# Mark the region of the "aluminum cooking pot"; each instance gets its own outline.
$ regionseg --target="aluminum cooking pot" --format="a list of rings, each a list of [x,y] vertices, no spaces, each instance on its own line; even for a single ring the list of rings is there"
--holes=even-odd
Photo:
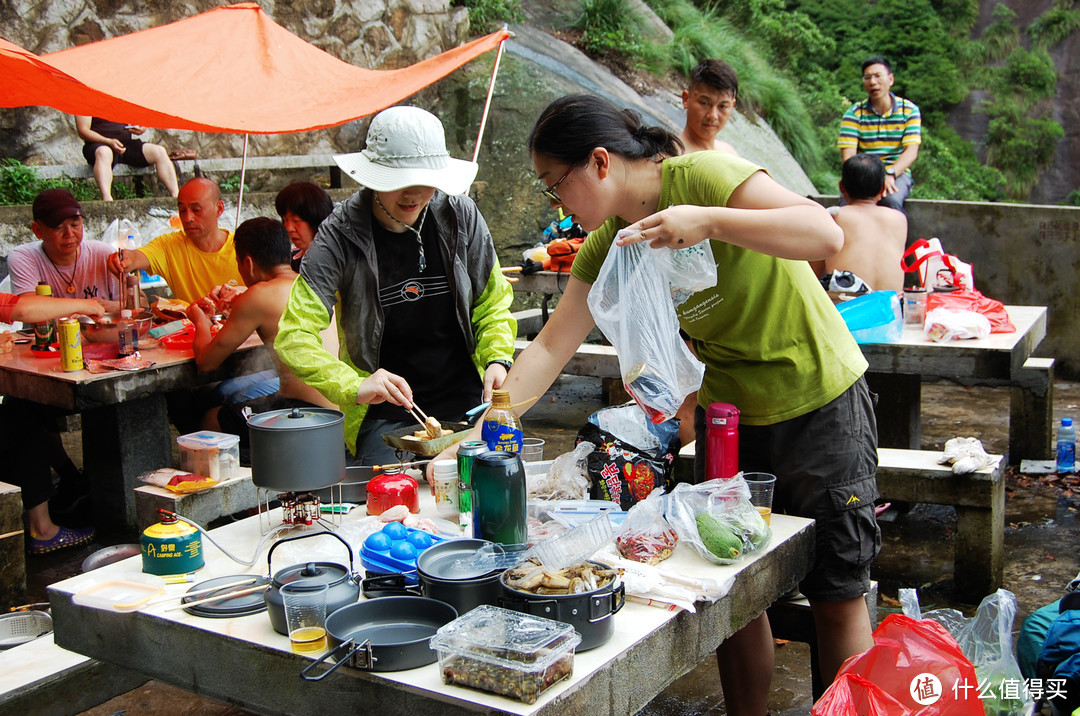
[[[352,551],[347,542],[333,532],[316,532],[279,540],[273,544],[268,552],[268,573],[273,574],[272,584],[263,595],[271,623],[275,631],[283,635],[288,635],[283,599],[280,593],[281,587],[286,584],[296,584],[314,588],[327,585],[326,610],[328,614],[359,599],[360,591],[357,575],[353,572]],[[309,562],[295,565],[273,572],[271,561],[274,550],[283,543],[319,536],[330,536],[342,542],[349,555],[349,567],[330,562]]]
[[[355,668],[373,671],[398,671],[412,669],[436,662],[437,654],[430,647],[429,641],[441,627],[457,618],[457,611],[450,605],[426,598],[413,596],[396,596],[373,600],[363,601],[342,608],[327,617],[325,624],[331,650],[303,670],[300,675],[306,680],[317,682],[346,662]],[[312,674],[312,670],[319,668],[328,657],[336,660],[335,665],[320,673]]]
[[[253,415],[248,420],[252,477],[253,483],[259,487],[291,492],[304,492],[327,487],[341,481],[345,475],[344,414],[340,411],[324,408],[307,407],[268,411]]]
[[[361,583],[364,595],[371,598],[392,595],[416,594],[450,604],[460,614],[464,614],[482,604],[497,606],[503,592],[500,580],[502,569],[495,569],[486,571],[460,566],[460,561],[475,553],[480,547],[493,544],[487,541],[478,539],[454,539],[439,543],[427,549],[417,557],[418,586],[414,588],[406,587],[406,574],[391,574],[370,576]]]

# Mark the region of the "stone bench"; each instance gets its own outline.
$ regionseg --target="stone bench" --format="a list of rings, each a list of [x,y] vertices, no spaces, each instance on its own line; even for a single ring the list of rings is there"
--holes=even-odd
[[[964,475],[954,475],[950,466],[937,464],[941,452],[890,448],[878,448],[877,488],[884,500],[952,506],[956,509],[958,522],[954,548],[954,586],[956,595],[966,602],[976,604],[985,596],[1000,587],[1003,577],[1005,511],[1004,457],[993,454],[994,463],[989,467]],[[676,480],[693,481],[694,444],[689,444],[681,450],[675,468]]]
[[[20,488],[0,481],[0,562],[3,566],[0,572],[0,613],[6,612],[8,608],[25,603],[27,594],[26,553],[23,522],[23,506]]]
[[[207,528],[210,523],[219,518],[256,508],[258,504],[257,488],[251,480],[250,468],[239,468],[240,475],[201,491],[187,494],[175,493],[164,488],[144,484],[134,488],[137,521],[140,531],[160,521],[158,513],[159,508],[178,513]]]
[[[267,157],[247,157],[245,167],[246,171],[263,171],[305,169],[328,169],[330,178],[331,188],[341,188],[341,174],[340,169],[329,154]],[[243,159],[234,157],[232,158],[200,158],[192,160],[180,160],[174,161],[178,176],[185,174],[198,177],[207,172],[239,172]],[[89,164],[33,166],[34,171],[39,177],[49,179],[64,176],[81,179],[93,179],[93,169]],[[137,168],[119,164],[113,168],[114,177],[133,177],[137,179],[156,176],[153,167]]]
[[[815,702],[824,692],[825,687],[820,672],[820,667],[817,650],[817,638],[815,625],[809,601],[799,593],[793,598],[779,600],[767,609],[767,613],[774,638],[789,641],[805,643],[810,647],[810,657],[812,681],[812,692]],[[871,581],[870,589],[865,596],[871,627],[877,626],[878,581]]]

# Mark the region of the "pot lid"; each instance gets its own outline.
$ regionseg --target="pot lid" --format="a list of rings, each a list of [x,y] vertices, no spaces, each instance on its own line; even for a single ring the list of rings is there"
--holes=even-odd
[[[186,608],[184,611],[196,616],[211,618],[225,618],[245,616],[266,611],[266,604],[262,590],[234,597],[226,598]],[[188,592],[195,592],[216,586],[232,584],[233,586],[223,586],[221,593],[242,591],[268,583],[270,579],[260,576],[249,585],[235,586],[236,581],[245,578],[252,578],[250,574],[233,575],[214,578],[194,585]],[[211,591],[181,597],[182,604],[216,596],[219,593]]]
[[[308,586],[313,588],[323,585],[333,587],[344,581],[349,573],[345,567],[339,564],[326,562],[312,562],[293,566],[282,569],[275,574],[273,580],[276,587],[294,583],[301,587]]]
[[[474,539],[451,540],[432,546],[419,555],[417,559],[417,570],[424,576],[447,581],[470,580],[484,577],[500,570],[486,566],[473,564],[471,559],[481,548],[494,545],[486,540]],[[501,552],[501,546],[495,544],[491,549]]]
[[[336,410],[324,408],[293,408],[289,409],[272,410],[252,415],[248,420],[248,426],[256,428],[270,430],[292,430],[318,428],[336,424],[344,421],[344,414]]]

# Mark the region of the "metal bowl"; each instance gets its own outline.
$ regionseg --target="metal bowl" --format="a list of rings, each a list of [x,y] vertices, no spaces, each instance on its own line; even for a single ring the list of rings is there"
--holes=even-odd
[[[122,315],[118,312],[111,312],[95,318],[87,316],[79,316],[83,341],[90,343],[118,343],[118,325]],[[145,337],[152,326],[153,316],[150,312],[144,311],[132,316],[138,327],[138,333],[139,337]]]
[[[82,561],[81,569],[83,573],[141,554],[141,544],[119,544],[97,550]]]

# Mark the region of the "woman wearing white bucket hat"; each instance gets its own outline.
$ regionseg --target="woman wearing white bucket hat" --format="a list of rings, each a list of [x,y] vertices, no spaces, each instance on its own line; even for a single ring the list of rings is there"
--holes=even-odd
[[[346,415],[346,443],[360,465],[391,463],[394,452],[380,439],[384,433],[415,422],[407,411],[416,402],[431,416],[454,419],[501,387],[512,357],[517,325],[511,314],[512,289],[502,275],[491,235],[475,203],[464,195],[476,174],[477,165],[448,156],[442,124],[434,115],[415,107],[391,107],[372,118],[364,151],[334,157],[339,166],[365,188],[337,206],[321,226],[305,256],[280,323],[274,349],[291,371],[340,407]],[[329,325],[336,305],[342,340],[338,358],[322,350],[319,332]]]

